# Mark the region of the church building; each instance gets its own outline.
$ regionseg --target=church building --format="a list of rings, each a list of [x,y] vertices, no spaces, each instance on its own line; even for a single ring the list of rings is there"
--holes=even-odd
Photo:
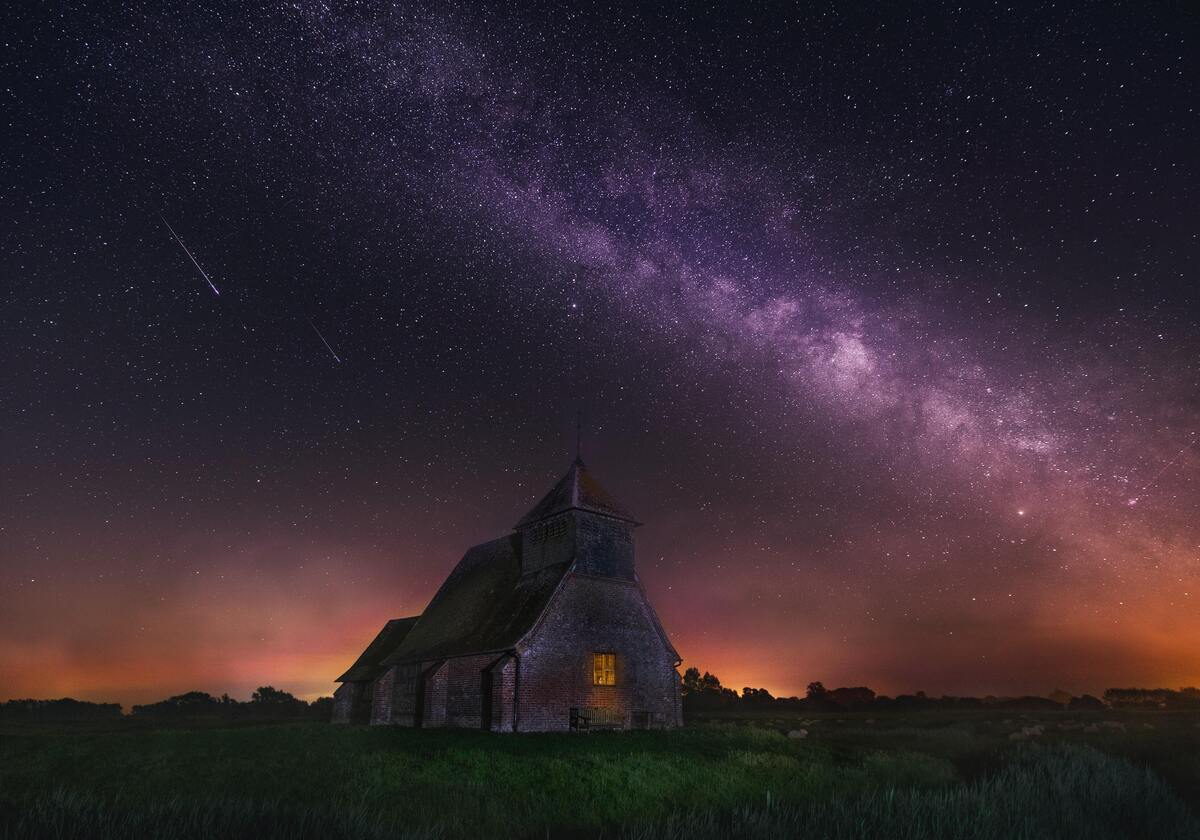
[[[640,523],[598,483],[578,457],[555,487],[515,525],[514,532],[468,550],[421,615],[390,620],[347,672],[338,678],[333,721],[427,727],[469,727],[501,732],[666,728],[681,725],[679,657],[663,629],[638,578],[634,560],[634,530]]]

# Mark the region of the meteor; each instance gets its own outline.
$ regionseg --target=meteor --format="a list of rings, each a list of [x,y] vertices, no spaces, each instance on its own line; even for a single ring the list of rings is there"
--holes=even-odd
[[[339,365],[342,361],[328,342],[315,325],[311,319],[306,319],[310,326],[320,339],[331,355]]]
[[[207,274],[178,235],[164,217],[160,213],[160,218],[175,240],[180,246],[212,290],[219,297],[220,293]]]
[[[1196,438],[1194,431],[1192,440],[1186,445],[1172,458],[1140,489],[1136,495],[1127,501],[1127,505],[1131,507],[1136,506],[1144,496],[1149,489],[1153,487],[1164,474],[1189,450],[1197,443],[1200,438]]]

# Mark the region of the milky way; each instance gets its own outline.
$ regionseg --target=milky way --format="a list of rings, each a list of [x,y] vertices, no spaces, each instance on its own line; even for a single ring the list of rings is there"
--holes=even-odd
[[[193,687],[241,692],[266,679],[315,695],[383,620],[419,610],[464,547],[505,531],[567,465],[575,408],[584,407],[588,463],[648,523],[639,536],[639,570],[684,658],[733,682],[797,693],[809,680],[939,692],[1096,691],[1115,683],[1200,681],[1200,585],[1197,235],[1196,50],[1184,19],[947,9],[884,19],[817,10],[799,19],[767,12],[675,17],[630,9],[354,7],[291,4],[239,15],[139,12],[103,17],[79,8],[16,27],[15,85],[5,91],[17,164],[3,179],[19,210],[4,231],[4,268],[16,295],[3,323],[13,358],[5,370],[4,597],[19,606],[0,619],[0,666],[8,692],[144,698]],[[157,224],[168,214],[222,285],[222,301],[198,293]]]

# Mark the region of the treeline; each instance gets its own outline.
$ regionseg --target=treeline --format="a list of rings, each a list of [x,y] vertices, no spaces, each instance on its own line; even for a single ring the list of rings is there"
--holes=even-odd
[[[203,719],[236,720],[330,720],[334,698],[324,696],[310,703],[270,686],[256,689],[249,701],[237,701],[226,694],[218,697],[199,691],[192,691],[149,704],[132,706],[131,717],[145,719],[195,720]],[[114,703],[94,703],[64,698],[56,700],[12,700],[0,705],[0,719],[29,721],[104,720],[121,719],[122,707]]]
[[[718,677],[708,672],[701,673],[697,668],[688,668],[683,677],[682,688],[685,712],[700,713],[725,709],[772,709],[820,712],[859,711],[912,711],[942,709],[999,709],[1019,711],[1083,711],[1110,708],[1155,710],[1200,709],[1200,689],[1188,687],[1177,690],[1128,688],[1106,690],[1102,699],[1091,695],[1073,696],[1059,690],[1049,697],[1032,696],[1010,697],[928,696],[923,692],[892,697],[877,694],[866,686],[827,689],[821,682],[810,683],[805,696],[775,697],[765,688],[744,687],[741,692],[723,686]]]
[[[249,702],[238,701],[225,694],[218,698],[204,692],[192,691],[151,704],[132,706],[131,715],[136,718],[204,719],[253,719],[266,720],[317,719],[328,720],[332,713],[333,698],[324,696],[310,703],[270,686],[263,686],[254,691]]]
[[[19,721],[106,720],[122,718],[122,707],[115,703],[96,703],[76,700],[71,698],[59,699],[16,699],[7,701],[0,705],[0,720],[15,720]]]

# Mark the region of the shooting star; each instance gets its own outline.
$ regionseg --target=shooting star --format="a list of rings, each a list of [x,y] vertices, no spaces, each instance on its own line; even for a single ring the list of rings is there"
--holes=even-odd
[[[220,296],[220,292],[181,239],[164,217],[160,213],[160,218],[175,240],[187,255],[216,296]]]
[[[1127,501],[1127,505],[1131,507],[1136,506],[1145,495],[1172,466],[1189,450],[1200,440],[1193,432],[1193,437],[1191,441],[1178,452],[1140,489],[1136,495]]]
[[[320,339],[331,355],[338,364],[342,364],[342,361],[328,342],[315,325],[311,319],[307,319],[310,326]]]

